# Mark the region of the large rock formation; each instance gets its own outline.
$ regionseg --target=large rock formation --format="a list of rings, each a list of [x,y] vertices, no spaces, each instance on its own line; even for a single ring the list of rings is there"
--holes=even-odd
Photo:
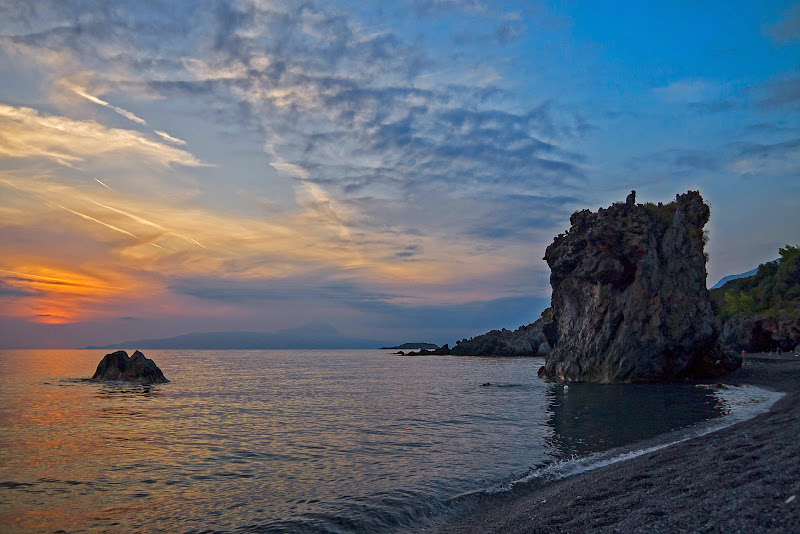
[[[668,204],[635,204],[635,191],[622,203],[594,212],[584,210],[572,214],[570,231],[556,237],[544,256],[551,270],[553,316],[556,327],[556,344],[540,372],[542,376],[561,381],[622,382],[650,382],[719,376],[741,366],[741,359],[722,350],[706,283],[703,227],[709,219],[710,210],[698,192],[690,191]]]
[[[169,382],[153,360],[146,358],[138,349],[130,358],[125,351],[120,350],[104,356],[91,379],[99,381],[123,381],[141,384],[153,384]]]

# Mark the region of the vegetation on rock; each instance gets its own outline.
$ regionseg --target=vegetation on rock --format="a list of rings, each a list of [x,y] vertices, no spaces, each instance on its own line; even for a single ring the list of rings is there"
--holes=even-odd
[[[758,273],[750,277],[730,281],[720,288],[711,290],[710,294],[719,318],[724,321],[738,314],[763,314],[773,316],[784,314],[796,316],[800,315],[800,247],[788,245],[779,249],[780,259],[760,265]]]
[[[722,323],[722,340],[726,349],[733,351],[759,352],[792,350],[800,341],[800,247],[788,245],[779,249],[780,256],[777,260],[760,265],[757,274],[750,277],[731,280],[719,288],[710,291],[717,317]]]

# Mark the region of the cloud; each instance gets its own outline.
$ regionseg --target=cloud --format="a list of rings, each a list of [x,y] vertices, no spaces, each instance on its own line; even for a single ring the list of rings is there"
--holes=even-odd
[[[745,105],[737,98],[738,90],[729,84],[696,78],[691,78],[675,81],[665,86],[654,88],[653,93],[664,103],[685,105],[692,113],[714,113],[731,111]]]
[[[505,291],[509,273],[531,266],[531,250],[519,247],[519,240],[533,235],[539,244],[550,225],[568,216],[577,186],[585,182],[585,158],[577,146],[588,125],[585,119],[555,103],[514,99],[501,87],[502,71],[433,57],[420,44],[384,28],[368,28],[347,13],[317,2],[225,2],[208,11],[155,0],[146,9],[130,4],[88,11],[83,4],[45,1],[10,17],[26,29],[7,32],[2,42],[35,59],[52,53],[60,56],[46,64],[54,79],[76,79],[67,75],[80,72],[81,97],[137,121],[97,95],[125,93],[133,98],[179,102],[176,113],[193,112],[235,131],[258,132],[269,166],[256,186],[232,174],[214,183],[201,171],[174,177],[172,168],[202,166],[179,139],[160,129],[151,134],[106,127],[96,122],[51,115],[29,108],[1,107],[0,154],[36,163],[47,159],[67,167],[55,176],[20,171],[5,179],[26,192],[23,202],[36,220],[25,230],[49,244],[69,235],[89,251],[85,264],[113,266],[142,285],[176,299],[201,298],[218,306],[260,306],[293,294],[300,298],[359,303],[375,301],[418,305],[486,300],[498,287]],[[101,162],[114,165],[121,154],[171,167],[129,181],[95,168]],[[519,19],[500,14],[484,25],[494,42],[507,43],[522,31]],[[418,13],[479,12],[480,2],[417,2]],[[257,209],[278,183],[291,188],[280,210]],[[40,310],[36,313],[76,317],[78,313]],[[50,266],[55,260],[40,254],[32,259]],[[114,188],[99,188],[92,174]],[[47,232],[57,226],[59,237]]]
[[[776,143],[759,143],[749,142],[736,144],[736,153],[731,157],[731,169],[739,175],[753,175],[786,171],[792,173],[800,159],[800,137]]]
[[[293,278],[273,280],[225,281],[210,279],[185,279],[170,285],[169,289],[173,292],[205,300],[233,303],[251,303],[269,301],[307,300],[324,301],[331,303],[344,303],[386,301],[401,298],[397,294],[377,292],[364,289],[353,281],[336,281],[321,277]]]
[[[742,144],[738,152],[739,156],[766,158],[771,157],[782,156],[800,151],[800,138],[796,138],[778,143],[769,144],[749,143]]]
[[[704,149],[669,149],[634,160],[633,168],[638,169],[641,164],[655,162],[665,165],[674,174],[684,174],[687,170],[695,172],[716,172],[727,169],[741,175],[776,172],[783,169],[791,171],[792,165],[787,166],[786,162],[796,161],[800,153],[800,139],[794,138],[774,143],[747,141],[729,143],[716,147]],[[766,128],[762,125],[756,125],[755,132],[782,133],[786,131],[793,133],[791,129],[776,129],[772,127]]]
[[[267,303],[298,302],[305,301],[320,309],[330,306],[343,307],[359,313],[357,320],[366,327],[388,329],[449,329],[463,336],[474,335],[496,327],[514,327],[535,321],[542,309],[549,305],[549,296],[527,294],[491,299],[482,299],[449,304],[433,304],[396,294],[372,291],[352,281],[332,281],[321,278],[297,278],[277,281],[222,282],[211,279],[188,279],[179,281],[170,286],[171,291],[210,302],[254,306]]]
[[[487,10],[487,6],[485,2],[477,0],[406,0],[407,3],[418,17],[432,17],[437,18],[455,12],[463,12],[471,14],[484,14]]]
[[[530,295],[503,298],[450,305],[434,305],[420,306],[392,304],[379,300],[356,302],[357,309],[368,313],[368,321],[376,327],[390,320],[394,328],[408,328],[419,329],[424,328],[457,329],[465,336],[481,334],[492,328],[515,328],[535,321],[543,309],[550,305],[550,298]]]
[[[691,102],[686,105],[692,111],[698,113],[710,113],[727,112],[741,107],[741,104],[729,99],[722,99],[722,100],[698,102]]]
[[[113,105],[99,98],[88,93],[81,87],[72,85],[67,87],[76,94],[94,103],[111,109],[117,113],[130,120],[139,124],[147,125],[147,122],[131,112]]]
[[[514,19],[506,19],[498,22],[495,25],[490,31],[482,32],[477,32],[474,28],[469,30],[461,30],[454,33],[453,37],[453,41],[456,45],[463,46],[473,46],[480,47],[488,44],[499,45],[506,45],[510,43],[525,32],[525,26],[520,20]]]
[[[39,292],[14,286],[5,282],[2,280],[0,280],[0,298],[19,297],[25,297],[34,296],[39,294]]]
[[[793,77],[758,85],[753,88],[756,94],[759,95],[758,104],[766,108],[797,107],[800,102],[800,77]]]
[[[719,154],[711,151],[697,150],[677,150],[673,152],[674,159],[673,160],[675,167],[692,169],[698,171],[714,171],[720,169],[723,162]]]
[[[767,26],[766,30],[768,35],[772,37],[778,45],[788,45],[800,41],[800,4],[796,4],[784,12],[781,20],[774,24]]]
[[[179,145],[186,145],[187,142],[171,135],[166,132],[158,130],[154,130],[154,134],[155,133],[165,140],[171,143]]]
[[[705,80],[697,79],[686,79],[673,82],[665,86],[654,88],[652,92],[667,102],[696,102],[704,100],[717,90],[717,86]]]
[[[800,132],[800,127],[793,127],[780,124],[763,122],[759,123],[751,124],[745,127],[747,131],[755,133],[780,134],[784,133],[795,134]]]
[[[29,318],[36,322],[47,323],[65,323],[85,318],[110,298],[118,297],[135,287],[126,276],[115,273],[92,274],[75,269],[51,267],[40,264],[33,265],[17,264],[13,269],[5,268],[9,262],[19,262],[21,258],[5,257],[0,264],[0,285],[3,295],[16,297],[4,310],[3,315]],[[137,284],[139,291],[143,289],[141,285]]]
[[[41,31],[9,38],[37,50],[70,50],[81,64],[94,66],[95,83],[140,94],[175,95],[212,100],[214,107],[244,122],[256,116],[267,138],[265,146],[274,168],[297,179],[314,181],[339,198],[367,192],[395,198],[447,187],[489,188],[501,183],[529,189],[558,188],[584,180],[580,156],[568,145],[587,128],[585,121],[560,111],[552,103],[533,107],[509,106],[499,90],[489,82],[470,80],[467,72],[437,63],[416,46],[390,31],[370,31],[344,13],[332,13],[313,2],[270,4],[247,1],[221,4],[214,11],[173,13],[173,6],[156,2],[149,10],[136,10],[124,5],[114,12],[99,11],[90,18],[76,16],[86,10],[71,4],[52,7],[60,24],[53,28],[40,22],[46,7],[25,14],[27,25]],[[486,9],[482,3],[447,0],[410,3],[418,14],[457,12],[483,13]],[[498,40],[507,40],[519,32],[520,14],[504,12],[495,15]],[[190,30],[194,25],[176,18],[190,18],[196,27],[214,28],[209,40],[203,32],[174,33],[178,29]],[[103,76],[103,66],[110,65],[112,56],[116,76]],[[458,115],[466,116],[458,127],[449,122]],[[108,57],[92,51],[101,44]],[[177,58],[173,63],[158,62],[163,57]],[[150,76],[136,65],[149,65]]]
[[[201,166],[206,165],[188,152],[154,141],[135,131],[106,127],[94,121],[80,121],[61,116],[40,114],[37,110],[26,107],[17,107],[0,104],[0,155],[11,158],[45,158],[66,166],[74,166],[87,160],[116,153],[123,153],[144,158],[166,165]]]

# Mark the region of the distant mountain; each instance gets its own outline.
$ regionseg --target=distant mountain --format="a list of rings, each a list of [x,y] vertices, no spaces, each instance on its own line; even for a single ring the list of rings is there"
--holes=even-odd
[[[738,279],[745,278],[755,275],[758,271],[758,267],[744,273],[733,275],[729,275],[723,278],[710,289],[716,289],[720,288],[729,281]]]
[[[381,347],[381,350],[410,349],[437,349],[438,345],[433,344],[429,343],[416,342],[411,342],[405,343],[395,346]]]
[[[324,323],[312,323],[304,326],[272,332],[219,332],[191,333],[168,338],[156,339],[144,339],[99,346],[88,346],[87,349],[179,349],[202,350],[208,349],[221,350],[260,349],[373,349],[384,344],[380,341],[343,336],[331,325]]]

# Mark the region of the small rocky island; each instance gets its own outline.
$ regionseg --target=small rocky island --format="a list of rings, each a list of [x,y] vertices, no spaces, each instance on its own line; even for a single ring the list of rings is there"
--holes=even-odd
[[[130,358],[125,350],[120,350],[104,356],[91,379],[97,381],[122,381],[140,384],[156,384],[169,382],[153,360],[146,358],[143,353],[137,350]]]
[[[551,269],[552,309],[557,341],[540,372],[540,376],[560,381],[615,382],[657,382],[720,376],[740,367],[741,357],[723,350],[713,308],[706,285],[705,226],[711,213],[698,191],[689,191],[667,204],[635,204],[635,192],[631,192],[626,201],[595,212],[583,209],[570,216],[571,228],[546,248],[545,259]]]

